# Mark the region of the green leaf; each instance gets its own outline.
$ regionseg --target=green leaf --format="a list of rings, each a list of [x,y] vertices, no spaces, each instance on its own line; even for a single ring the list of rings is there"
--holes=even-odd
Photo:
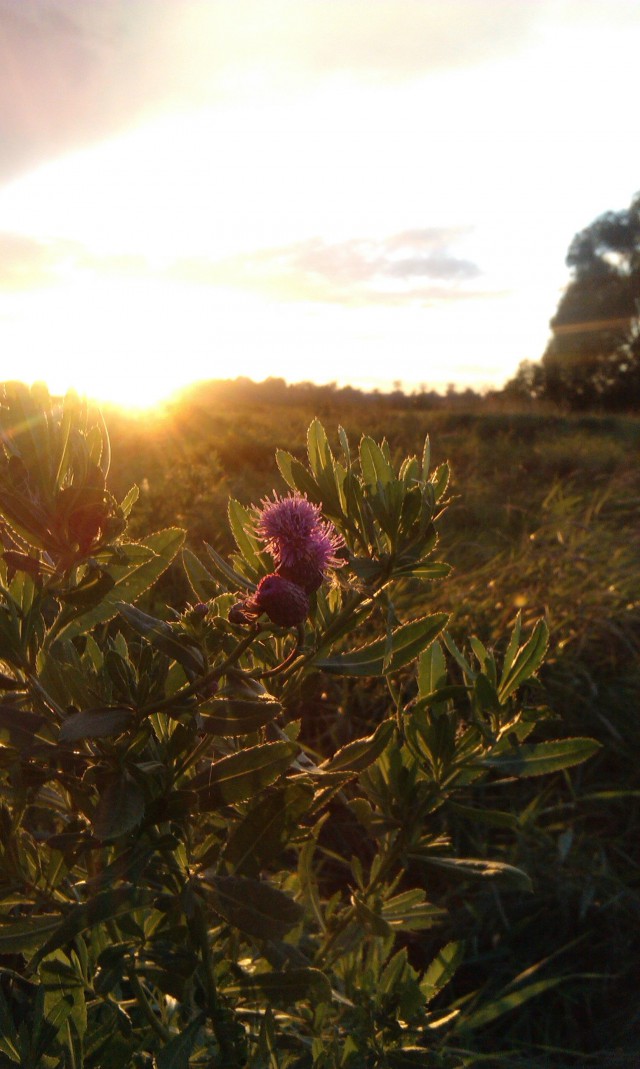
[[[289,844],[302,816],[310,807],[314,799],[313,787],[295,781],[283,788],[265,793],[257,799],[239,824],[232,829],[223,855],[226,861],[232,865],[237,875],[257,876],[263,867],[279,857]]]
[[[206,873],[205,878],[211,892],[211,903],[215,911],[228,923],[257,938],[281,938],[302,919],[303,910],[292,898],[265,882],[238,876],[219,876]]]
[[[205,1013],[200,1013],[184,1030],[170,1039],[158,1052],[155,1058],[158,1069],[189,1069],[190,1057],[201,1029],[206,1019]]]
[[[201,722],[202,730],[207,733],[227,737],[250,734],[274,720],[282,710],[281,704],[269,695],[258,696],[248,699],[215,698],[200,706]]]
[[[0,1051],[6,1055],[12,1062],[20,1064],[20,1056],[17,1045],[18,1043],[18,1034],[11,1011],[1,988],[0,991]]]
[[[134,484],[130,489],[120,504],[120,509],[126,519],[128,517],[139,496],[139,487]]]
[[[63,743],[75,742],[84,739],[92,739],[116,736],[129,728],[133,721],[133,713],[131,709],[116,706],[87,710],[70,716],[64,720],[60,729],[59,741]]]
[[[387,636],[357,650],[314,662],[318,668],[333,674],[353,676],[374,676],[391,673],[413,660],[433,641],[446,625],[449,618],[447,613],[438,613],[403,624],[391,633],[391,646],[388,661],[385,668],[385,658],[389,652]]]
[[[449,465],[446,461],[437,468],[431,477],[430,482],[433,488],[436,503],[442,498],[448,486],[450,477],[450,470]]]
[[[524,871],[506,863],[487,859],[438,857],[431,855],[422,855],[421,860],[430,865],[447,870],[459,877],[464,878],[498,879],[511,888],[531,892],[533,888],[530,878]]]
[[[98,624],[109,621],[117,614],[119,603],[136,601],[159,578],[172,562],[184,541],[185,533],[181,528],[170,528],[154,533],[140,543],[144,549],[151,551],[152,555],[139,565],[114,565],[107,568],[116,580],[115,584],[98,605],[61,628],[55,638],[63,636],[68,639],[84,634]]]
[[[203,656],[200,650],[187,641],[186,637],[176,634],[170,624],[151,616],[134,606],[121,603],[117,606],[119,612],[136,632],[142,635],[156,648],[180,664],[190,672],[197,676],[203,674],[205,667]]]
[[[462,962],[464,955],[464,942],[448,942],[438,953],[426,970],[420,983],[421,991],[428,1003],[449,983]]]
[[[504,670],[498,691],[501,702],[505,701],[517,688],[522,683],[533,676],[542,662],[548,645],[549,637],[548,628],[545,621],[542,619],[537,622],[531,637],[527,643],[519,649],[510,668],[505,674]]]
[[[53,951],[67,944],[83,931],[94,927],[107,921],[153,904],[157,896],[156,892],[129,886],[121,886],[100,892],[92,897],[88,902],[72,907],[61,922],[58,918],[58,927],[40,947],[30,963],[30,967],[33,971],[39,962]]]
[[[71,1011],[70,1015],[78,1035],[84,1035],[87,1027],[87,1011],[85,997],[85,984],[80,963],[74,951],[70,958],[59,949],[42,962],[39,971],[40,980],[46,990],[44,1005],[45,1016],[50,1019],[52,1010],[63,996],[71,1001]],[[58,1041],[64,1043],[69,1034],[64,1027],[58,1034]]]
[[[445,578],[450,574],[452,569],[450,565],[445,562],[432,562],[426,559],[413,564],[394,568],[394,575],[400,577],[417,579],[423,581],[438,581]]]
[[[239,550],[245,560],[254,571],[259,574],[264,571],[264,562],[261,557],[260,549],[261,547],[259,539],[255,536],[255,518],[252,512],[235,499],[230,499],[228,505],[228,517],[231,530]]]
[[[438,641],[433,641],[431,645],[421,653],[418,662],[418,693],[420,697],[425,697],[447,684],[447,665],[441,645]]]
[[[317,482],[322,501],[323,510],[330,515],[341,518],[343,514],[336,474],[336,464],[324,428],[316,417],[309,426],[307,436],[307,445],[309,460],[309,465]]]
[[[506,752],[486,756],[473,763],[477,766],[493,769],[505,775],[524,777],[537,776],[564,769],[581,763],[591,757],[602,745],[595,740],[584,736],[553,741],[537,743],[524,743]]]
[[[371,908],[359,894],[355,893],[352,896],[352,902],[357,920],[367,933],[371,935],[383,938],[388,938],[391,934],[391,928],[387,922],[376,909]]]
[[[218,594],[218,584],[214,578],[193,552],[187,548],[183,548],[182,552],[183,566],[192,589],[197,598],[202,602],[207,602]]]
[[[222,993],[227,997],[239,997],[255,1001],[266,999],[274,1006],[284,1007],[306,1000],[312,1001],[315,1006],[321,1003],[331,1001],[331,986],[325,974],[316,968],[293,968],[284,972],[274,971],[248,975],[223,988]]]
[[[384,488],[394,479],[394,472],[392,467],[385,457],[381,449],[373,439],[368,436],[363,436],[360,443],[360,459],[361,469],[364,481],[371,491],[375,491],[379,485]]]
[[[324,472],[333,470],[334,458],[323,426],[319,419],[314,418],[309,426],[307,433],[307,448],[310,468],[316,479]]]
[[[215,809],[222,805],[248,800],[274,781],[288,768],[299,749],[296,743],[280,741],[247,748],[218,760],[203,772],[196,775],[189,783],[189,787],[197,792],[200,809],[204,811]]]
[[[93,830],[96,837],[103,841],[111,841],[124,835],[140,824],[145,812],[144,794],[141,788],[130,776],[123,774],[115,779],[103,790],[98,803],[93,821]]]
[[[95,568],[88,572],[74,589],[58,593],[57,595],[65,604],[72,605],[78,610],[90,608],[102,601],[115,584],[115,580],[107,571],[100,568]]]
[[[422,482],[426,482],[429,476],[430,462],[430,440],[428,434],[425,439],[422,456],[422,474],[421,472]]]
[[[382,722],[371,736],[355,740],[337,751],[335,755],[321,764],[320,769],[325,772],[347,771],[359,773],[371,765],[382,753],[393,734],[396,725],[394,719],[389,719]]]
[[[501,683],[505,680],[513,664],[514,659],[518,650],[521,632],[521,610],[518,611],[507,649],[504,656]]]
[[[382,903],[382,916],[392,929],[412,932],[430,928],[446,915],[446,910],[427,901],[424,889],[415,888],[398,894]]]
[[[43,740],[38,739],[37,735],[45,726],[47,722],[45,717],[35,713],[12,706],[2,704],[0,708],[0,740],[9,745],[21,751],[28,751],[37,743],[43,744]]]
[[[314,504],[322,504],[322,498],[316,481],[301,462],[284,450],[276,450],[276,462],[284,480],[293,490],[297,490],[306,495]]]
[[[459,1018],[454,1030],[460,1032],[481,1027],[495,1020],[506,1013],[519,1007],[532,998],[561,984],[564,978],[560,976],[556,976],[533,983],[495,999],[481,1007],[467,1016]]]
[[[232,590],[245,589],[243,590],[254,591],[256,587],[255,583],[231,567],[217,551],[206,542],[205,547],[215,567],[219,574]]]
[[[16,919],[3,916],[0,920],[0,954],[15,954],[28,952],[41,946],[44,938],[58,927],[60,923],[60,915],[40,915]]]

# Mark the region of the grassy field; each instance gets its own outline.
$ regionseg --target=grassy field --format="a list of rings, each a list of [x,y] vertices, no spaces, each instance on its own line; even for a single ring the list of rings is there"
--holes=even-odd
[[[500,650],[518,611],[526,628],[544,614],[551,630],[550,651],[534,701],[542,707],[550,737],[590,734],[603,745],[597,756],[574,772],[484,789],[477,807],[508,814],[508,833],[494,821],[481,819],[458,845],[463,856],[498,855],[528,871],[534,883],[533,896],[463,883],[449,896],[450,936],[466,940],[467,958],[455,985],[461,999],[471,990],[496,993],[525,972],[541,982],[541,996],[494,1022],[488,1017],[475,1053],[494,1051],[490,1065],[632,1067],[640,1064],[638,962],[640,958],[640,777],[637,757],[640,741],[640,419],[437,408],[429,411],[379,398],[366,400],[309,390],[309,397],[220,395],[213,390],[188,397],[150,424],[108,413],[113,452],[112,487],[119,496],[135,481],[142,489],[133,524],[140,532],[180,522],[196,552],[205,539],[221,550],[230,548],[225,507],[229,494],[247,504],[256,503],[274,487],[283,490],[274,459],[276,446],[303,456],[306,429],[313,415],[321,418],[334,445],[340,423],[355,443],[363,432],[388,440],[394,453],[420,452],[426,432],[431,436],[434,459],[451,463],[451,501],[443,521],[439,558],[454,564],[453,577],[426,593],[408,584],[402,596],[407,608],[445,609],[453,614],[452,633],[468,631]],[[361,687],[346,694],[328,693],[319,713],[323,725],[340,723],[341,742],[357,736],[376,717],[376,694]],[[174,606],[188,597],[176,572],[164,578],[163,595]],[[420,965],[420,946],[412,947],[415,962]]]

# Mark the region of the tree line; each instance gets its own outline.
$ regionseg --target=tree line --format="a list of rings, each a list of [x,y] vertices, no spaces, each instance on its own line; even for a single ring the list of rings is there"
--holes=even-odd
[[[572,410],[638,411],[640,407],[640,196],[638,192],[627,209],[606,212],[574,236],[565,261],[573,274],[550,323],[552,334],[541,362],[523,361],[515,376],[504,388],[508,396],[555,403]]]

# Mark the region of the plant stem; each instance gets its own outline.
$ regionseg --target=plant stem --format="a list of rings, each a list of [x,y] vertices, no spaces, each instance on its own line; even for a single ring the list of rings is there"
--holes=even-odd
[[[158,1036],[166,1043],[172,1038],[171,1034],[155,1014],[142,985],[138,977],[134,966],[127,975],[137,1000],[138,1004],[151,1027]]]
[[[222,677],[230,667],[234,665],[260,634],[259,630],[254,630],[242,640],[238,644],[233,652],[220,664],[212,669],[205,675],[199,679],[187,685],[173,695],[149,704],[140,710],[140,714],[144,716],[172,707],[183,699],[198,693],[204,687]]]

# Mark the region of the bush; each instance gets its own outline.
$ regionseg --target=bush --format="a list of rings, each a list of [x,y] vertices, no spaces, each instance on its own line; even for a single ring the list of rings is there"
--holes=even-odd
[[[458,997],[451,982],[465,955],[445,907],[473,881],[520,896],[529,893],[530,877],[503,856],[516,831],[512,817],[486,800],[512,778],[536,776],[581,763],[597,746],[587,738],[530,740],[543,713],[534,680],[547,648],[547,625],[539,620],[525,640],[518,621],[500,661],[475,638],[462,651],[447,631],[445,611],[406,619],[394,594],[410,581],[428,591],[449,569],[433,557],[449,478],[446,463],[431,471],[429,448],[394,467],[388,447],[364,436],[355,452],[343,432],[337,460],[318,421],[308,428],[308,466],[281,450],[277,466],[292,492],[255,510],[231,500],[228,520],[238,548],[229,561],[209,545],[205,560],[185,548],[182,559],[194,604],[154,616],[137,605],[181,551],[185,532],[173,526],[133,541],[126,532],[136,488],[118,503],[108,491],[109,447],[105,427],[71,394],[62,403],[13,382],[4,386],[0,414],[4,454],[0,463],[0,510],[5,521],[0,582],[0,785],[0,1067],[245,1066],[290,1069],[469,1065],[473,1032],[558,983],[558,978],[511,977],[489,998],[471,990]],[[338,684],[368,732],[337,745],[343,712],[310,723],[316,701]],[[500,828],[494,856],[467,856],[461,848],[479,826]]]

